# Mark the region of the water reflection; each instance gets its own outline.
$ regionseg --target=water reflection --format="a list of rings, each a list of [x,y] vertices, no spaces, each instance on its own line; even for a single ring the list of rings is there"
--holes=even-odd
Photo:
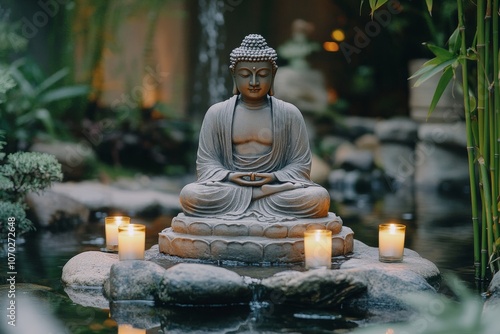
[[[357,324],[353,321],[358,319],[331,311],[319,310],[310,310],[306,311],[278,305],[268,302],[253,303],[249,305],[235,305],[224,307],[156,307],[139,303],[122,302],[118,303],[111,303],[111,316],[118,324],[119,328],[125,324],[137,329],[147,330],[160,329],[165,333],[223,333],[294,332],[316,332],[335,333],[335,330],[343,330],[355,328]]]

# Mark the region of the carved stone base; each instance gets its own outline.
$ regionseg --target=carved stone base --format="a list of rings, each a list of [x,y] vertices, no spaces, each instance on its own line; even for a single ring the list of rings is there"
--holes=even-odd
[[[260,222],[253,219],[244,219],[231,221],[208,218],[188,217],[181,213],[172,220],[172,227],[166,229],[159,233],[159,250],[163,253],[184,258],[193,258],[205,260],[225,260],[252,263],[266,262],[275,263],[291,263],[304,261],[304,251],[303,232],[308,229],[327,229],[332,231],[332,256],[345,255],[353,251],[353,232],[350,228],[342,226],[342,219],[331,212],[326,218],[308,219],[302,219],[273,223]]]

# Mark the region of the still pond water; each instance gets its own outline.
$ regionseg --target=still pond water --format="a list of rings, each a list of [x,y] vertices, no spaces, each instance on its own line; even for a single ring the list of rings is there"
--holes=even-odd
[[[100,250],[104,241],[104,229],[100,213],[96,213],[95,221],[71,231],[61,232],[39,231],[27,237],[24,243],[18,243],[16,251],[17,327],[7,326],[4,318],[0,324],[0,333],[149,333],[194,333],[219,332],[236,333],[244,332],[287,333],[348,333],[364,322],[361,315],[277,307],[265,303],[226,308],[156,308],[150,305],[137,308],[132,305],[113,305],[109,308],[92,307],[76,304],[69,298],[60,281],[62,268],[69,259],[83,251]],[[354,230],[355,238],[373,247],[377,246],[378,224],[394,220],[404,223],[407,227],[406,247],[414,250],[437,265],[442,272],[449,271],[456,274],[472,289],[480,293],[483,288],[475,283],[473,276],[472,259],[472,231],[470,223],[470,206],[467,196],[444,196],[436,194],[416,193],[409,196],[384,195],[374,200],[372,195],[361,196],[347,204],[337,205],[331,210],[343,218],[344,224]],[[157,233],[170,224],[171,217],[162,216],[148,220],[133,219],[137,223],[144,223],[147,227],[147,248],[157,243]],[[278,267],[252,267],[248,268],[231,268],[241,274],[256,277],[264,277],[288,268]],[[144,330],[127,332],[123,325],[120,329],[117,322],[122,323],[127,312],[140,313]],[[7,259],[2,257],[1,276],[5,276]],[[0,289],[4,302],[0,302],[4,311],[6,288],[5,284]],[[303,270],[300,264],[291,269]]]

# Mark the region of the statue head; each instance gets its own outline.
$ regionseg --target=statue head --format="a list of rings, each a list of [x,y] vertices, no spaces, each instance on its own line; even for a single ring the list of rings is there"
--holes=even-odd
[[[232,50],[230,57],[230,68],[233,78],[233,94],[235,95],[239,94],[235,81],[235,70],[238,62],[270,62],[272,69],[272,75],[273,81],[278,67],[276,63],[277,58],[277,54],[275,50],[267,45],[266,40],[261,35],[255,34],[250,34],[245,37],[239,47]],[[268,94],[273,95],[273,85],[272,84]]]

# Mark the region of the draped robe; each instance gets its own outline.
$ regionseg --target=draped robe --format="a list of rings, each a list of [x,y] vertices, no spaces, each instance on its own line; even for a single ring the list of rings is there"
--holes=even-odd
[[[233,220],[252,216],[260,221],[274,221],[293,220],[297,218],[317,218],[327,216],[329,207],[329,195],[327,191],[310,180],[311,153],[304,120],[299,110],[294,105],[269,96],[272,116],[272,147],[269,153],[253,157],[240,156],[233,152],[232,133],[233,117],[238,97],[234,97],[214,105],[207,111],[201,128],[197,158],[197,181],[186,185],[182,190],[180,196],[181,205],[185,214],[192,216]],[[256,200],[252,200],[252,187],[238,185],[227,180],[229,172],[250,172],[273,173],[279,183],[290,182],[302,187],[272,194]]]

